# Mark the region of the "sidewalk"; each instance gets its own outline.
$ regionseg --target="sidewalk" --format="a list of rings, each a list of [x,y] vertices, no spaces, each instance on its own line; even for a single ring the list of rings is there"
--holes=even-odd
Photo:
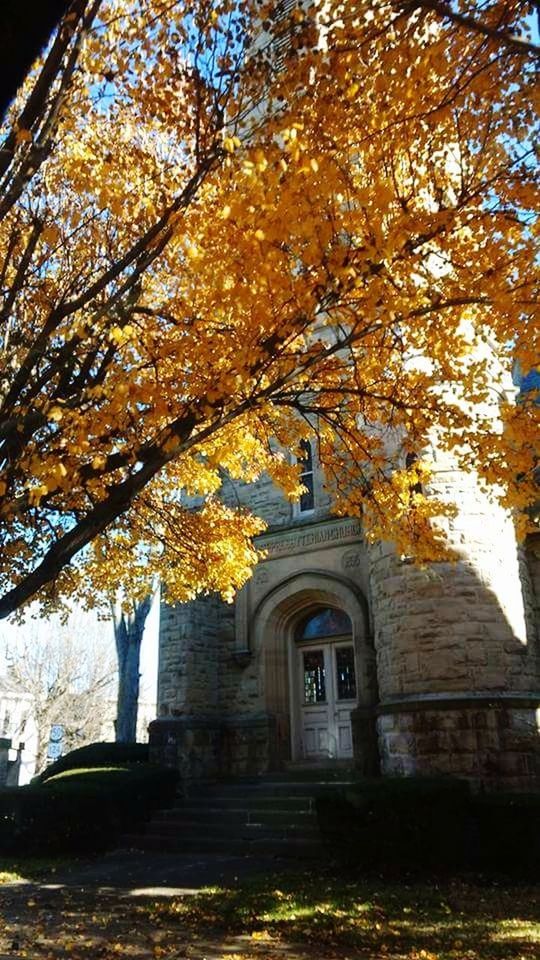
[[[41,890],[59,886],[71,889],[90,888],[94,891],[114,890],[126,896],[177,896],[195,894],[203,887],[229,884],[255,874],[282,873],[286,870],[299,870],[298,863],[272,857],[235,856],[205,853],[167,854],[152,854],[135,851],[114,851],[97,859],[78,862],[67,868],[61,868],[39,884]]]

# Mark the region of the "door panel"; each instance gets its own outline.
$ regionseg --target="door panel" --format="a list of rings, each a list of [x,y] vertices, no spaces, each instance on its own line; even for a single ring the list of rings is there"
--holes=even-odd
[[[304,728],[304,736],[305,754],[306,758],[315,758],[323,756],[328,756],[328,730],[326,726],[318,725],[312,721],[306,721]]]
[[[344,722],[338,722],[338,756],[345,757],[352,756],[352,735],[350,718]]]
[[[351,710],[357,705],[354,647],[350,641],[321,643],[316,646],[302,647],[298,649],[299,677],[299,690],[301,706],[302,750],[304,759],[347,758],[353,755],[352,733],[350,717]]]
[[[303,750],[305,758],[314,759],[328,755],[329,712],[329,704],[327,698],[327,685],[329,664],[327,652],[324,646],[304,648],[299,651],[303,728]]]
[[[353,754],[352,729],[350,716],[351,710],[357,706],[355,657],[352,642],[333,644],[333,671],[335,698],[334,711],[338,749],[338,758],[352,758]]]

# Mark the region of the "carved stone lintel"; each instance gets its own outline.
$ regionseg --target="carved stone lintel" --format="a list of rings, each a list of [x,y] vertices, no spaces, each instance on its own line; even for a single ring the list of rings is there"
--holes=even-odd
[[[343,518],[337,520],[320,522],[306,527],[290,529],[285,531],[278,531],[256,538],[255,543],[258,548],[265,551],[269,560],[299,553],[305,553],[312,549],[337,546],[353,541],[359,541],[362,536],[361,526],[358,520],[351,518]]]

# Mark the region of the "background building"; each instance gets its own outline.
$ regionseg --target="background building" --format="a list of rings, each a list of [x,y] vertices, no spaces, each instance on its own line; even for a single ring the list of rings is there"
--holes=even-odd
[[[0,675],[0,785],[23,785],[29,782],[35,771],[37,751],[37,731],[34,718],[32,697],[7,677]]]

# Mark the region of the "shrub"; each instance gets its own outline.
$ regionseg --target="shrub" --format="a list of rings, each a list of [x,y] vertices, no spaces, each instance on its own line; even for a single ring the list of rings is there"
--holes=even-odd
[[[323,833],[342,857],[369,869],[405,870],[409,872],[419,869],[452,869],[459,865],[462,853],[467,843],[469,826],[467,814],[469,795],[468,784],[459,780],[422,778],[383,778],[361,781],[346,791],[337,800],[330,797],[318,799],[319,818]]]
[[[132,829],[149,817],[154,810],[171,804],[175,796],[178,776],[176,771],[148,764],[63,771],[43,783],[37,782],[24,787],[0,790],[0,852],[31,855],[93,852],[103,850],[114,842],[121,833]]]
[[[494,794],[472,796],[467,782],[449,778],[381,778],[361,781],[340,794],[320,797],[317,802],[320,827],[334,852],[342,859],[361,868],[410,873],[427,870],[442,873],[459,869],[508,873],[525,878],[532,876],[540,860],[540,795]]]
[[[133,743],[98,742],[71,751],[47,767],[36,779],[41,782],[48,780],[64,770],[72,769],[104,767],[120,764],[149,763],[149,751],[148,744]]]
[[[473,826],[474,847],[472,852],[476,866],[484,870],[503,872],[516,876],[534,879],[537,875],[540,862],[540,794],[516,794],[501,793],[479,796],[471,799],[470,810]]]

